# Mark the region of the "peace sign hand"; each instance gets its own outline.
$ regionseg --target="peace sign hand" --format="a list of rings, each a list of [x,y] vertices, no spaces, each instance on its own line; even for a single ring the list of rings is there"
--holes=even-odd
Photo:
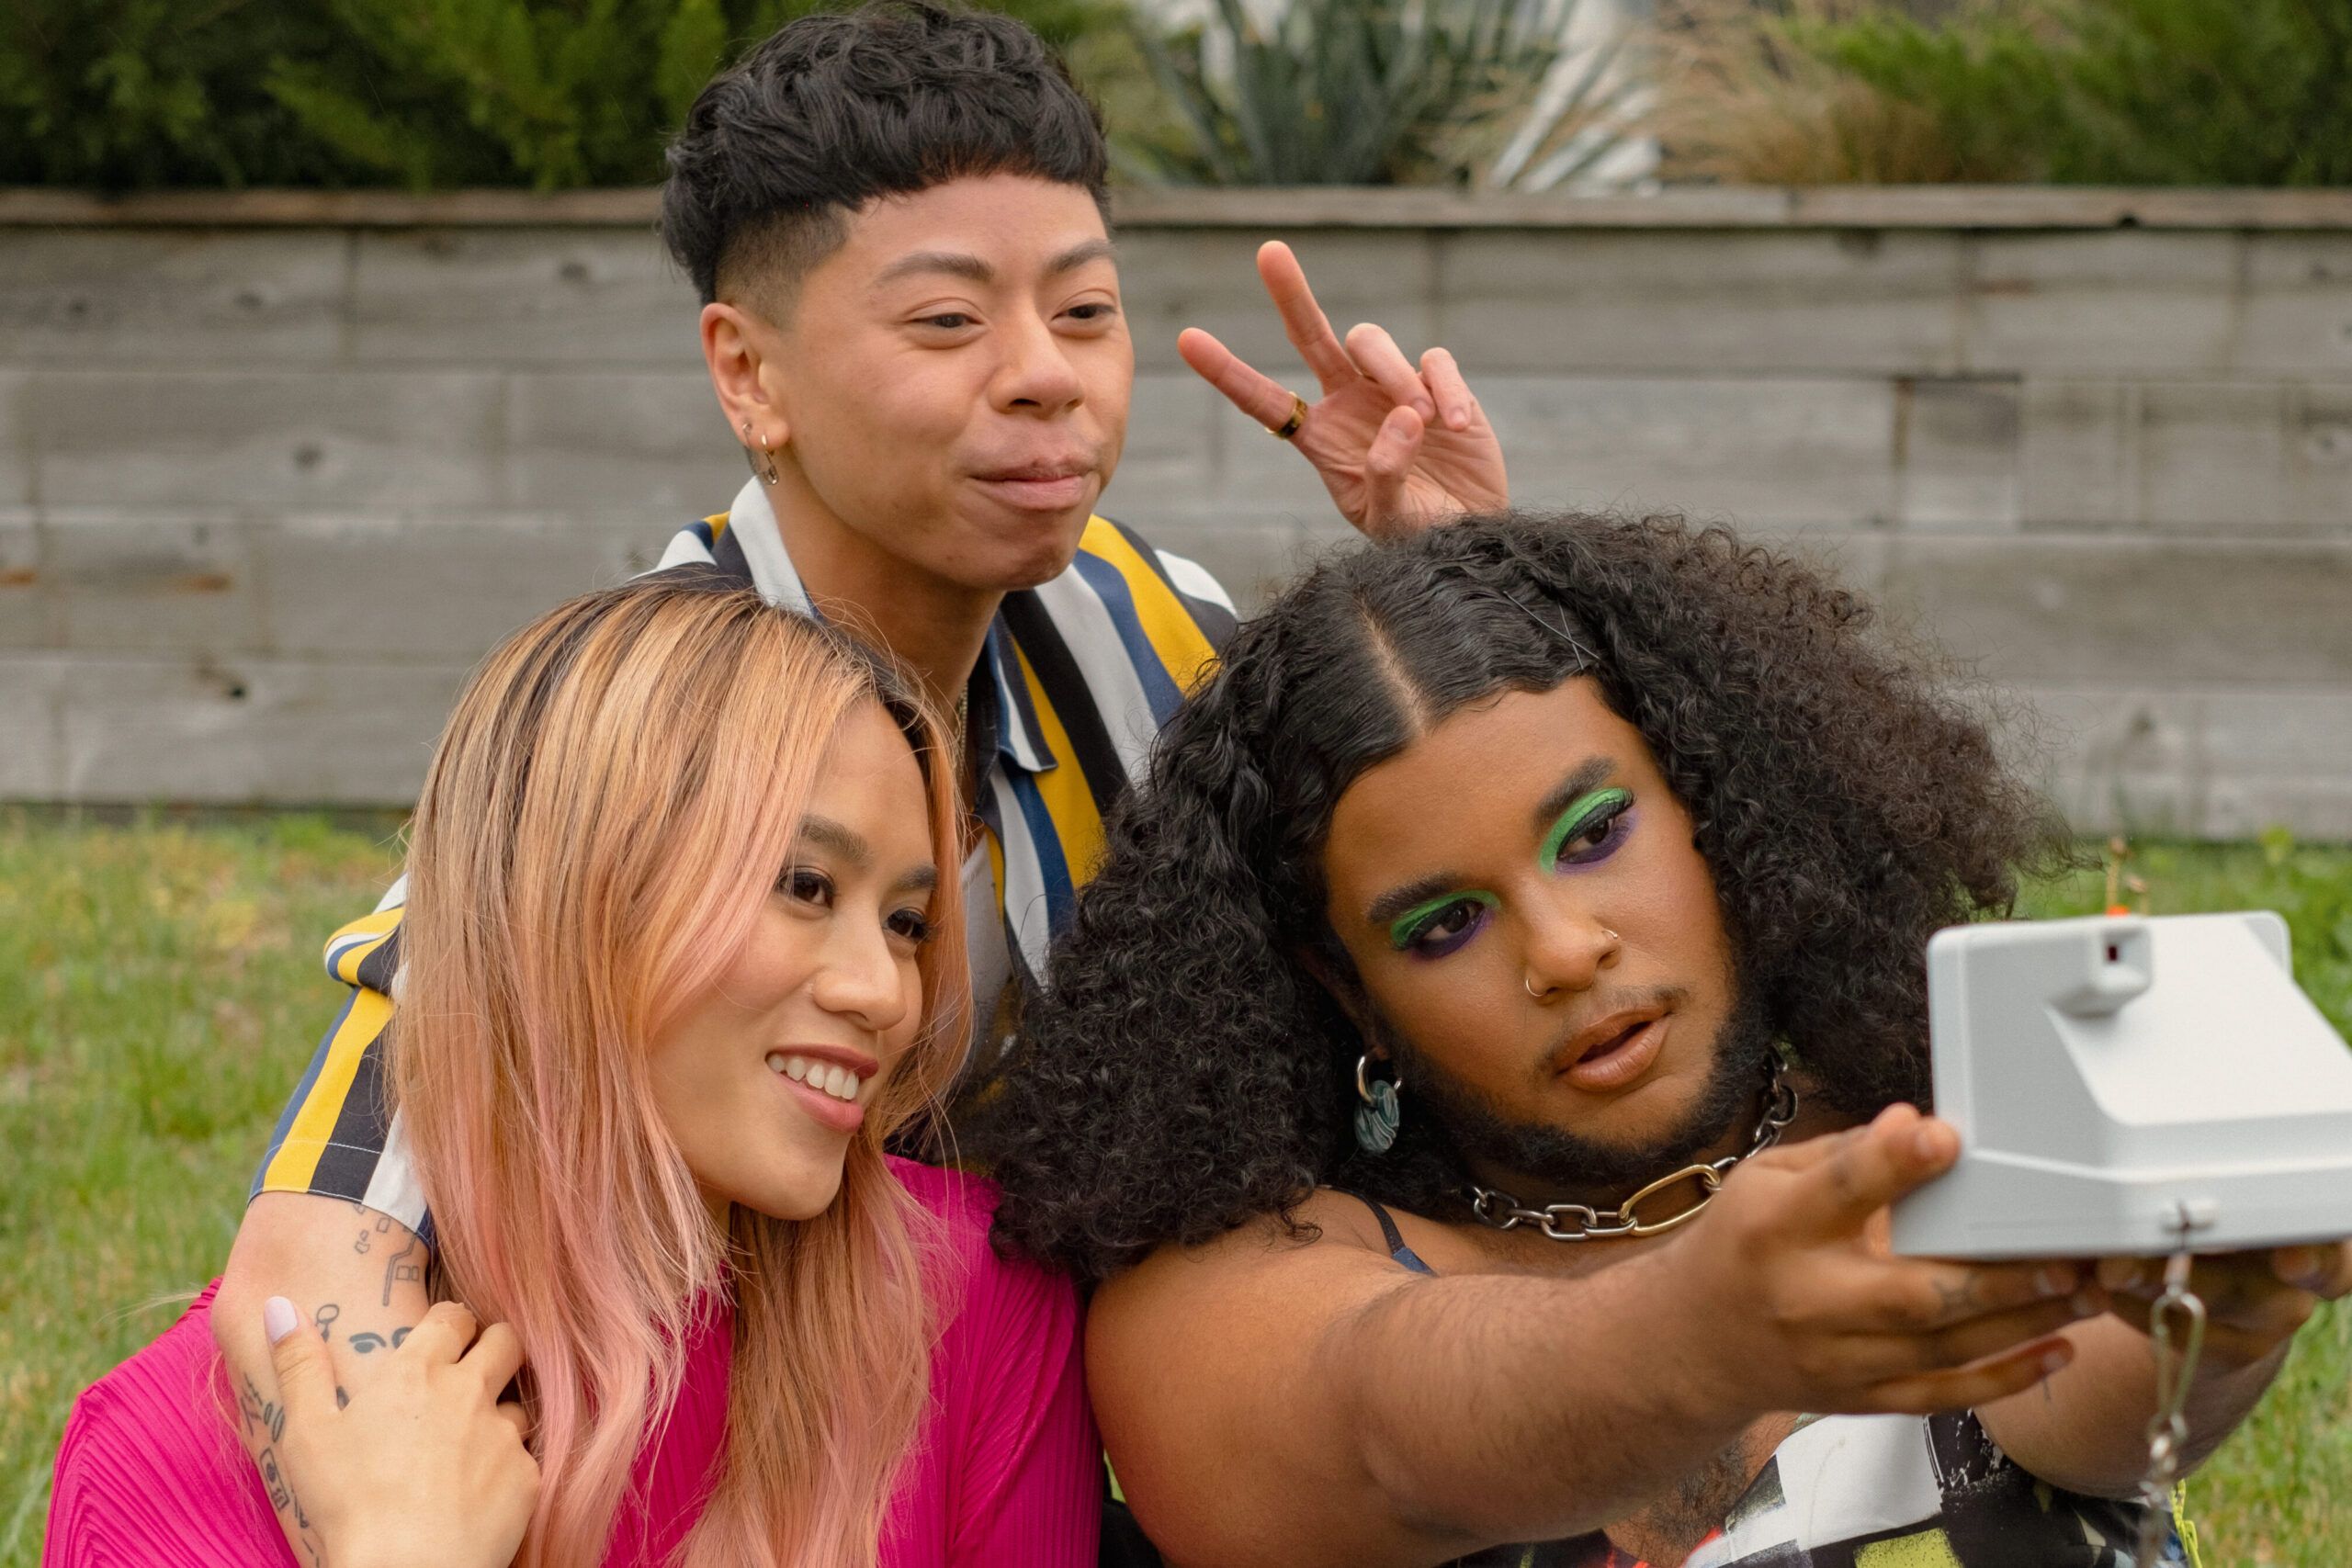
[[[1307,412],[1288,438],[1316,468],[1341,513],[1372,538],[1396,538],[1463,513],[1498,510],[1508,503],[1508,487],[1500,446],[1449,351],[1431,347],[1415,367],[1385,330],[1368,323],[1356,326],[1342,344],[1314,298],[1299,263],[1285,243],[1269,241],[1257,254],[1259,273],[1283,321],[1287,336],[1318,380],[1322,398],[1311,405],[1240,359],[1209,333],[1193,327],[1179,334],[1178,349],[1186,363],[1250,418],[1275,433],[1303,406]]]

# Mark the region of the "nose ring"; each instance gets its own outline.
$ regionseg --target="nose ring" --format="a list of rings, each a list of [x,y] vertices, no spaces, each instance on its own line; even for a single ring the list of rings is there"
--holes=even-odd
[[[1522,978],[1522,987],[1532,998],[1541,1001],[1549,990],[1539,992],[1523,972]],[[1601,933],[1606,943],[1612,948],[1621,945],[1622,938],[1612,930],[1602,928]]]

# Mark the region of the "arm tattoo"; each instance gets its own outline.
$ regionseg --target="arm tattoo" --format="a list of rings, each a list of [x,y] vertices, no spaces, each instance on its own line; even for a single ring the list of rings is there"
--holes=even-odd
[[[251,1376],[247,1373],[243,1380],[243,1391],[239,1402],[247,1431],[252,1433],[257,1427],[269,1432],[271,1443],[282,1442],[286,1416],[280,1405],[264,1399]]]
[[[353,1250],[356,1253],[364,1255],[370,1251],[375,1237],[389,1234],[394,1223],[389,1216],[379,1215],[374,1218],[372,1225],[360,1231],[356,1238]]]
[[[292,1495],[281,1474],[272,1448],[265,1447],[255,1458],[272,1505],[277,1510],[283,1512],[292,1506]]]
[[[325,1303],[319,1307],[314,1315],[314,1323],[323,1341],[332,1339],[331,1326],[340,1315],[340,1303]]]
[[[390,1296],[396,1282],[423,1282],[423,1268],[421,1264],[407,1261],[419,1247],[419,1239],[412,1235],[406,1247],[391,1257],[387,1265],[382,1294],[381,1305],[387,1308],[390,1305]]]

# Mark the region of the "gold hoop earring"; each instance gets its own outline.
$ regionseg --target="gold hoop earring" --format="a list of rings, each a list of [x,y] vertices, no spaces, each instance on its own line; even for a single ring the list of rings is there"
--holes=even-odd
[[[760,458],[754,465],[754,471],[766,486],[774,487],[780,482],[780,474],[768,446],[755,437],[749,420],[742,422],[741,430],[746,445],[756,448]]]

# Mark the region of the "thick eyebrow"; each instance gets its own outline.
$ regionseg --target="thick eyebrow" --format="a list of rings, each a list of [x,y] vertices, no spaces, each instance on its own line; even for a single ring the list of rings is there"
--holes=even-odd
[[[1458,886],[1463,880],[1458,874],[1440,871],[1381,893],[1367,906],[1366,919],[1374,928],[1386,928],[1406,912],[1427,901]]]
[[[1080,243],[1069,248],[1048,263],[1045,272],[1050,276],[1075,270],[1098,260],[1116,260],[1115,245],[1108,238],[1094,238]]]
[[[812,815],[802,818],[798,836],[803,842],[835,852],[861,871],[871,864],[872,849],[863,837],[845,826],[828,818]]]
[[[1538,804],[1532,818],[1538,836],[1548,831],[1567,807],[1608,781],[1615,770],[1612,761],[1605,757],[1592,757],[1578,764]]]
[[[871,847],[862,836],[837,821],[821,816],[809,816],[802,819],[799,831],[800,841],[837,853],[858,870],[865,870],[874,861]],[[929,893],[937,888],[940,879],[936,867],[927,863],[910,869],[892,882],[892,891]]]
[[[1371,901],[1366,909],[1366,921],[1375,928],[1386,928],[1399,916],[1433,897],[1462,887],[1464,879],[1458,873],[1437,872],[1385,891]],[[1614,763],[1607,757],[1591,757],[1579,763],[1544,796],[1532,813],[1533,828],[1539,836],[1554,826],[1560,814],[1572,804],[1607,781],[1614,771]]]
[[[997,281],[996,270],[985,258],[967,253],[924,251],[907,254],[882,268],[874,280],[877,287],[910,276],[925,273],[945,273],[986,287]],[[1046,264],[1047,276],[1059,276],[1098,260],[1115,259],[1115,248],[1108,239],[1095,237],[1074,245]]]
[[[908,254],[888,264],[875,276],[876,287],[910,276],[924,273],[944,273],[965,278],[984,286],[995,282],[996,271],[985,259],[971,254],[925,251]]]

